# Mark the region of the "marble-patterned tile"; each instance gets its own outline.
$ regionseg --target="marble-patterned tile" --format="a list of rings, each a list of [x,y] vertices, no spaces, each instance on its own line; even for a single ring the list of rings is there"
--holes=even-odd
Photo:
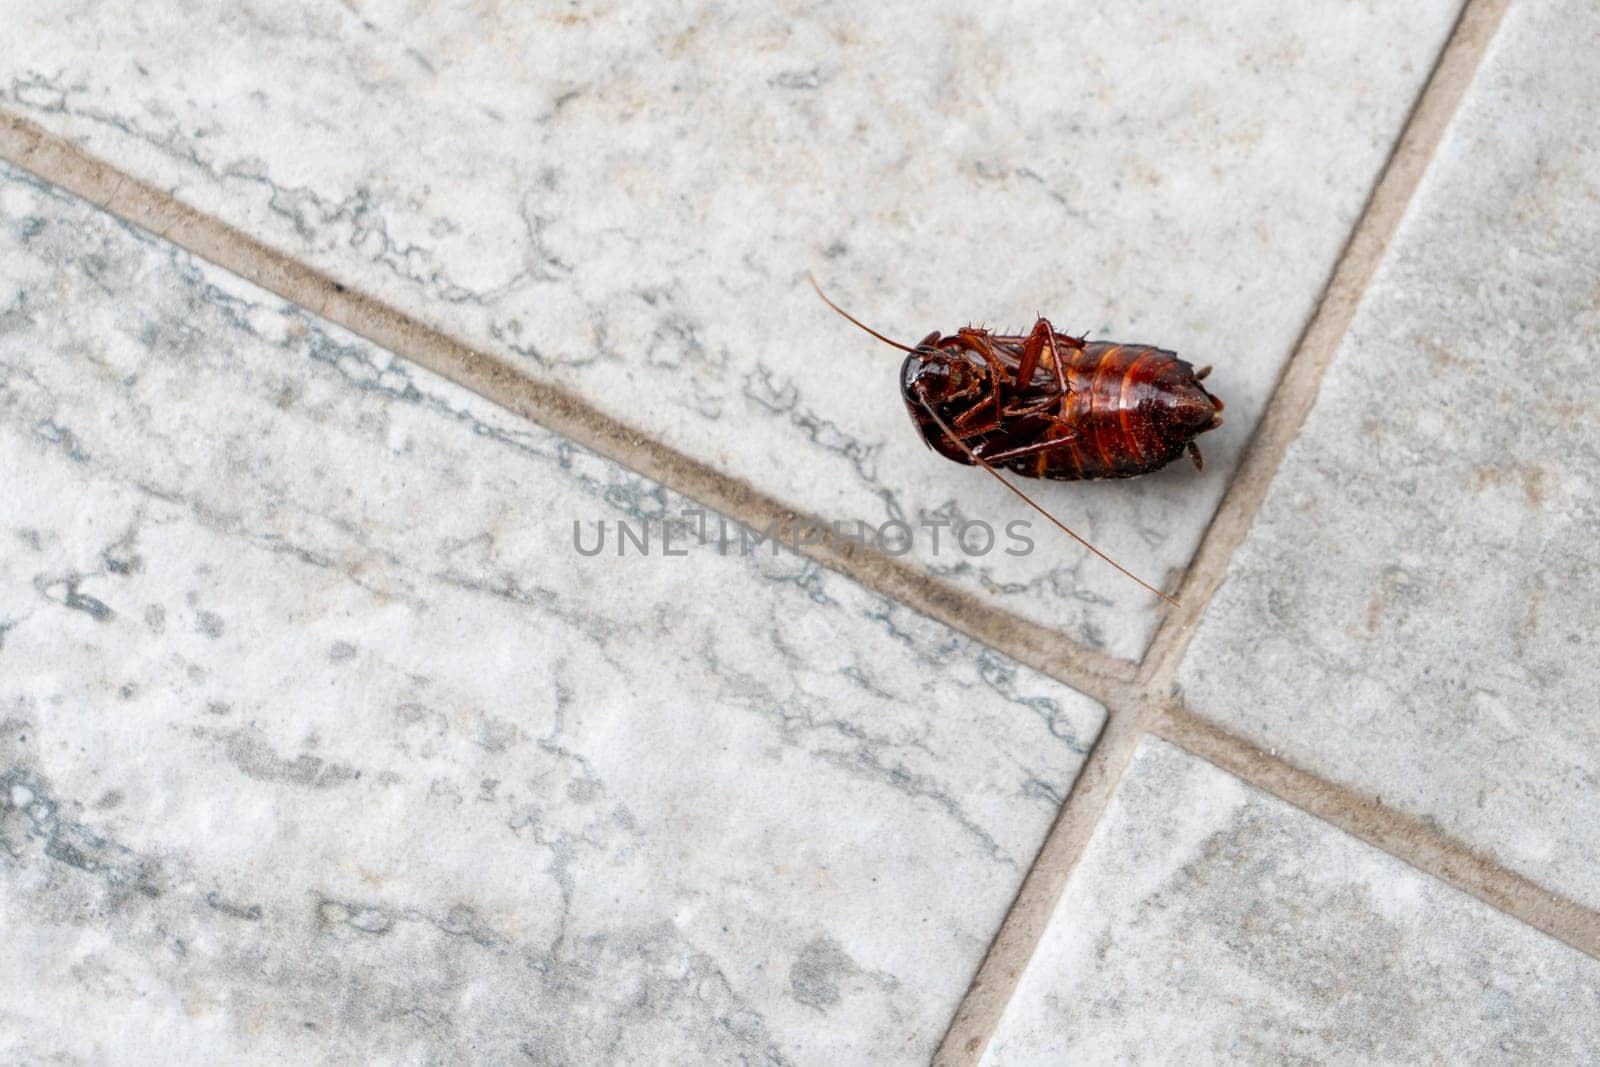
[[[1600,378],[1600,132],[1600,9],[1582,0],[1513,5],[1327,376],[1315,406],[1191,646],[1179,680],[1192,707],[1300,766],[1383,799],[1542,884],[1591,907],[1600,907],[1600,696],[1600,660],[1594,653],[1594,623],[1600,615]]]
[[[902,340],[973,321],[1024,327],[1040,309],[1071,330],[1160,345],[1217,368],[1213,385],[1228,403],[1228,424],[1206,437],[1207,470],[1179,466],[1133,483],[1040,486],[1042,501],[1135,572],[1169,583],[1186,566],[1262,408],[1461,5],[1459,0],[1388,4],[1338,0],[1290,9],[1273,0],[1199,6],[1189,2],[816,5],[648,4],[427,6],[401,2],[243,4],[222,15],[184,3],[11,5],[0,18],[0,104],[80,143],[116,165],[467,342],[518,357],[529,372],[574,389],[603,411],[803,511],[841,522],[910,522],[918,534],[907,558],[997,606],[1117,656],[1138,658],[1156,622],[1156,600],[1034,519],[1002,488],[925,450],[897,396],[897,356],[827,313],[802,280],[810,268],[857,314]],[[1029,521],[1034,547],[970,535],[970,555],[931,523]]]
[[[1144,741],[1054,914],[982,1062],[992,1066],[1052,1063],[1434,1063],[1537,1064],[1586,1062],[1600,1043],[1600,962],[1595,961],[1161,741]]]
[[[0,1060],[153,1062],[180,1046],[194,1059],[399,1062],[919,1062],[936,1044],[1102,722],[1099,705],[804,560],[694,544],[679,523],[670,556],[659,539],[686,502],[35,181],[0,171],[0,857]],[[653,523],[649,555],[616,556],[615,523]],[[612,523],[607,552],[585,557],[574,546],[573,521]]]

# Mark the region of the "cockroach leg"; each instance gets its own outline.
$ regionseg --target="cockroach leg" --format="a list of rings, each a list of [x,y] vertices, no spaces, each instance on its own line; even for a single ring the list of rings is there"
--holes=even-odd
[[[1064,397],[1070,392],[1064,368],[1057,345],[1059,339],[1074,347],[1083,348],[1083,341],[1063,335],[1058,335],[1049,321],[1041,316],[1036,318],[1035,325],[1023,342],[1016,379],[1018,389],[1025,389],[1031,384],[1032,376],[1045,347],[1049,348],[1052,358],[1052,369],[1057,383],[1058,395]]]
[[[994,398],[991,392],[991,396],[969,407],[954,418],[953,422],[959,437],[964,439],[990,432],[1002,426],[1005,413],[996,411],[992,402]],[[925,407],[931,402],[924,396],[919,396],[917,401]],[[982,387],[975,382],[973,386],[981,391]]]
[[[1196,381],[1204,380],[1210,373],[1213,369],[1211,365],[1205,365],[1197,370],[1194,375]]]
[[[1045,339],[1040,332],[1040,327],[1049,325],[1040,317],[1023,344],[1016,379],[1018,389],[1027,389],[1031,384],[1032,376],[1044,346]]]
[[[1203,470],[1203,459],[1198,445],[1191,440],[1187,445],[1187,451],[1197,471]]]
[[[1057,349],[1056,336],[1052,325],[1045,319],[1039,316],[1035,328],[1036,333],[1039,325],[1044,326],[1052,356],[1052,365],[1058,388],[1058,394],[1060,398],[1062,415],[1066,414],[1070,390],[1067,381],[1065,369]]]
[[[1021,418],[1034,416],[1042,414],[1058,404],[1058,398],[1052,394],[1028,406],[1008,408],[1001,414],[1006,418]]]
[[[996,423],[999,421],[1004,405],[1001,386],[1009,380],[1009,375],[1004,363],[995,351],[989,335],[984,329],[961,328],[958,332],[958,338],[972,350],[977,352],[990,368],[990,385]]]
[[[992,405],[988,400],[974,405],[961,413],[953,421],[955,428],[961,431],[963,436],[970,436],[996,428],[1000,425],[1004,412],[997,414],[991,410]]]
[[[1047,452],[1076,440],[1076,435],[1069,430],[1062,436],[1049,439],[991,454],[983,451],[980,446],[978,451],[986,461],[993,463],[1004,462],[1009,460]],[[1058,419],[1056,425],[1063,425]]]
[[[991,357],[998,359],[991,336],[987,330],[968,326],[960,328],[957,333],[956,338],[962,346],[977,351],[987,359]]]

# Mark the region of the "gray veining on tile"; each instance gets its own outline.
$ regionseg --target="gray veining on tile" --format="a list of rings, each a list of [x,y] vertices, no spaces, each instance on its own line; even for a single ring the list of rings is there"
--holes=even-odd
[[[1093,702],[797,558],[682,547],[683,557],[576,554],[571,523],[676,516],[684,501],[15,172],[0,177],[0,757],[0,1060],[157,1062],[179,1046],[199,1061],[344,1058],[414,1062],[917,1062],[939,1038],[1100,726]]]
[[[0,101],[129,171],[468,342],[519,356],[530,372],[573,387],[602,410],[805,511],[833,520],[918,524],[913,558],[961,588],[1120,657],[1138,658],[1155,624],[1154,599],[1023,512],[1007,491],[924,450],[896,395],[896,356],[829,315],[800,280],[810,267],[861,317],[904,340],[971,321],[1017,328],[1043,309],[1065,328],[1174,348],[1197,363],[1213,363],[1229,423],[1206,438],[1207,471],[1175,468],[1135,483],[1040,487],[1041,500],[1135,572],[1163,581],[1187,564],[1247,437],[1459,9],[1459,0],[1390,4],[1337,0],[1289,9],[1271,0],[1229,3],[930,5],[498,5],[433,9],[407,3],[309,4],[250,5],[223,16],[180,3],[13,5],[0,27],[22,45],[0,56]],[[931,521],[1033,521],[1033,553],[933,551]]]
[[[1537,1064],[1586,1062],[1600,1044],[1600,964],[1161,741],[1145,740],[1072,880],[983,1061],[991,1066],[1052,1063],[1432,1063]]]
[[[1600,211],[1600,12],[1589,2],[1514,5],[1331,368],[1317,403],[1192,645],[1180,678],[1194,707],[1299,765],[1399,806],[1541,884],[1592,907],[1600,907],[1600,696],[1593,630],[1600,613],[1600,499],[1595,472],[1600,469]]]

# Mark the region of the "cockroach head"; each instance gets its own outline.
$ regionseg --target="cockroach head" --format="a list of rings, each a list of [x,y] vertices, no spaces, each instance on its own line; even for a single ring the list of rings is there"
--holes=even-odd
[[[908,354],[902,365],[901,374],[902,393],[908,402],[930,405],[942,404],[952,400],[976,394],[983,383],[981,370],[962,355],[928,346],[921,346]]]

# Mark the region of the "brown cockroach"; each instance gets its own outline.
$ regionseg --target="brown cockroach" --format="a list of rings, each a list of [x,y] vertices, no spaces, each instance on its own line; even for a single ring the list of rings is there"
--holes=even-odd
[[[968,326],[949,336],[935,331],[914,347],[901,344],[868,327],[829,299],[812,277],[810,281],[820,297],[832,310],[875,338],[907,353],[900,374],[902,397],[927,446],[954,462],[982,467],[1054,525],[1129,578],[1173,605],[1178,601],[1128,571],[1068,527],[999,474],[998,467],[1026,477],[1071,480],[1133,477],[1157,470],[1186,452],[1199,470],[1203,461],[1195,437],[1220,425],[1223,402],[1200,385],[1211,367],[1197,369],[1170,351],[1146,345],[1099,342],[1057,333],[1047,319],[1039,316],[1028,335],[999,335]]]

